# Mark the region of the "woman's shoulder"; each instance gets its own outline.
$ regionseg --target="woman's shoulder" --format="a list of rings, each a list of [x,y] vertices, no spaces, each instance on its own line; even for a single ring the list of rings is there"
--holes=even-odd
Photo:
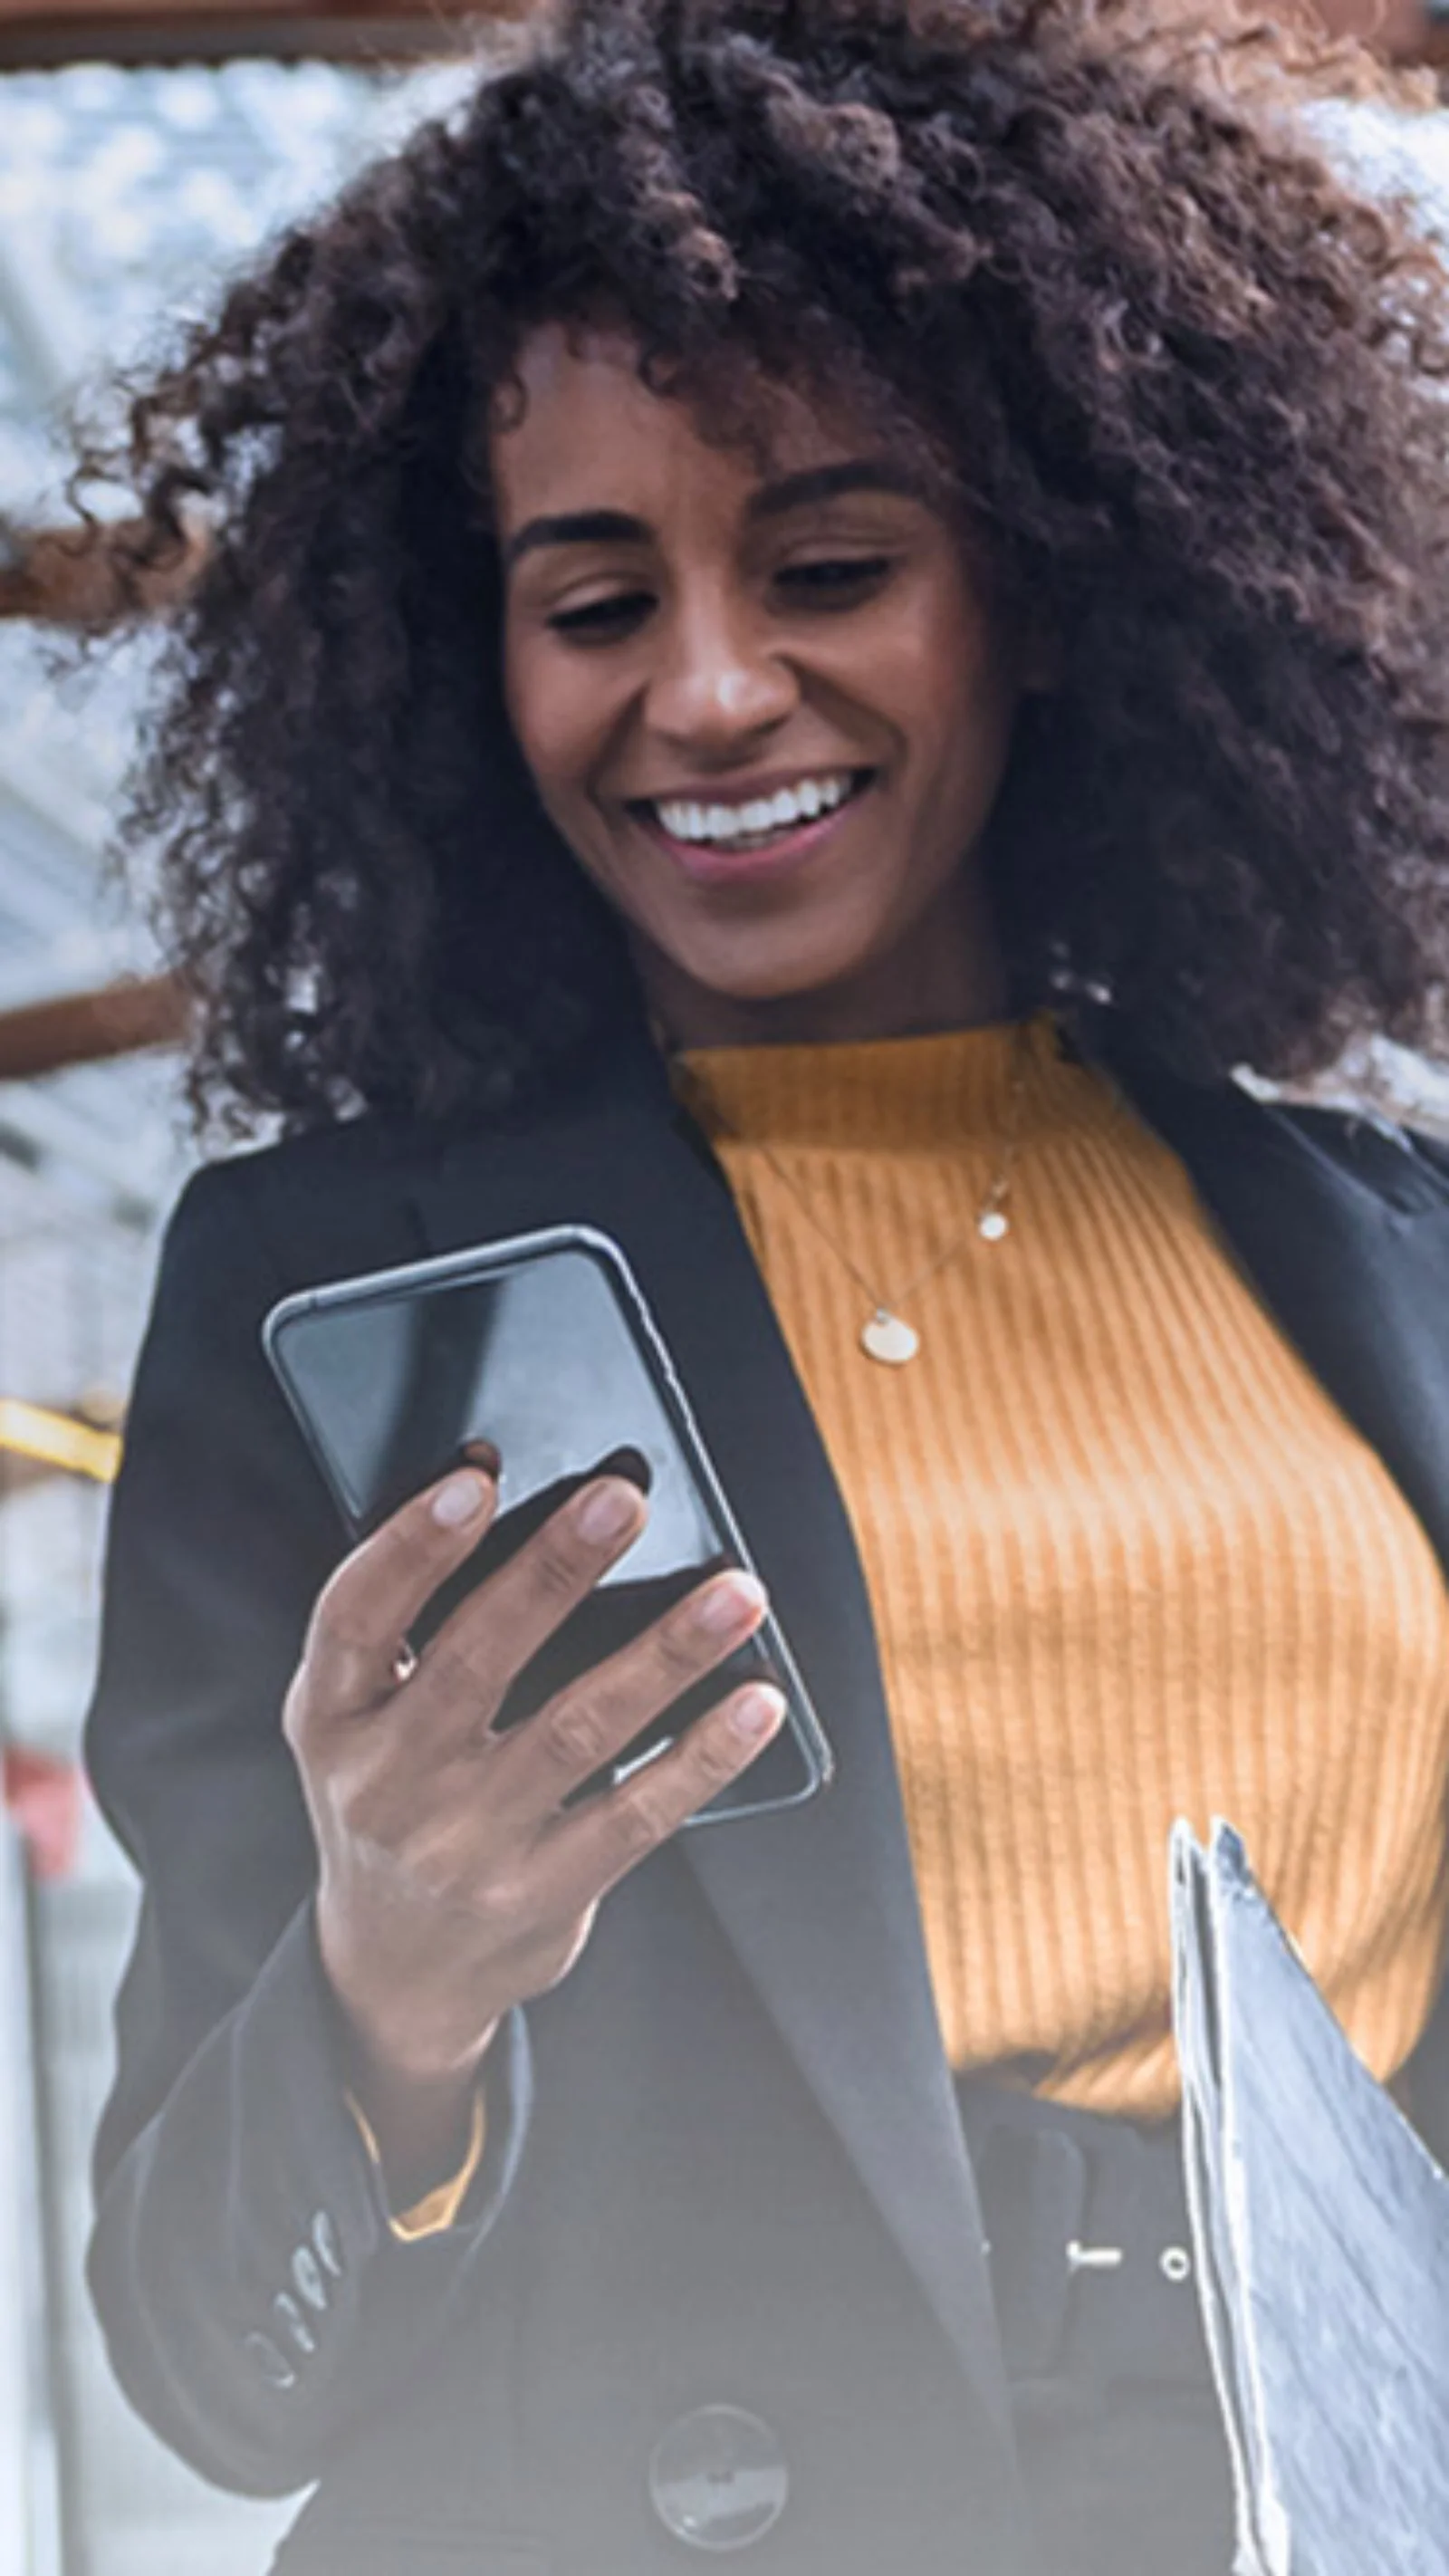
[[[620,1111],[632,1121],[672,1114],[672,1098],[656,1051],[639,1030],[608,1031],[599,1046],[553,1080],[495,1101],[473,1100],[444,1114],[374,1110],[314,1126],[276,1141],[244,1147],[201,1164],[181,1194],[172,1222],[172,1238],[244,1229],[286,1253],[287,1267],[342,1239],[356,1248],[350,1266],[358,1270],[408,1256],[420,1248],[415,1240],[389,1250],[393,1237],[417,1231],[411,1209],[435,1177],[461,1163],[482,1212],[498,1164],[516,1173],[520,1159],[559,1148],[567,1159],[577,1158],[577,1126]],[[344,1272],[334,1259],[327,1264],[334,1276]]]
[[[359,1180],[393,1172],[403,1177],[429,1167],[456,1138],[458,1125],[414,1114],[367,1112],[258,1142],[246,1141],[208,1157],[194,1171],[183,1194],[267,1205],[354,1186]]]
[[[163,1273],[181,1274],[195,1287],[228,1280],[234,1293],[277,1298],[292,1288],[406,1259],[418,1248],[408,1211],[411,1197],[449,1148],[450,1129],[421,1117],[365,1115],[263,1144],[246,1146],[202,1162],[187,1179],[170,1217],[163,1253]]]

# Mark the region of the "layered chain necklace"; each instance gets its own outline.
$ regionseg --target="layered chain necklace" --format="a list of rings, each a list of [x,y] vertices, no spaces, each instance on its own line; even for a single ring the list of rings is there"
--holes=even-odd
[[[671,1070],[704,1113],[724,1134],[756,1151],[841,1266],[861,1289],[870,1309],[859,1329],[859,1347],[872,1361],[895,1368],[908,1364],[921,1350],[921,1333],[899,1311],[926,1282],[959,1258],[973,1237],[988,1245],[1000,1244],[1011,1233],[1010,1197],[1019,1152],[1030,1024],[1021,1022],[1014,1028],[1006,1110],[998,1140],[997,1163],[986,1190],[969,1219],[930,1259],[890,1293],[882,1293],[838,1241],[771,1149],[760,1140],[746,1137],[721,1110],[699,1072],[675,1056]]]

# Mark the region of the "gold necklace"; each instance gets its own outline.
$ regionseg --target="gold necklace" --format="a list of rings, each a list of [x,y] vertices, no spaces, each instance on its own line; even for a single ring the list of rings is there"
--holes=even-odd
[[[959,1256],[972,1234],[989,1246],[1003,1241],[1012,1230],[1008,1205],[1019,1152],[1029,1023],[1018,1023],[1013,1032],[1007,1115],[999,1141],[999,1159],[993,1176],[970,1220],[935,1255],[890,1296],[881,1296],[825,1225],[768,1145],[745,1137],[720,1108],[697,1071],[674,1056],[669,1067],[676,1080],[695,1090],[707,1116],[736,1141],[754,1147],[832,1254],[862,1289],[871,1309],[859,1332],[859,1346],[873,1361],[896,1368],[910,1363],[921,1347],[920,1333],[899,1311],[916,1290]]]

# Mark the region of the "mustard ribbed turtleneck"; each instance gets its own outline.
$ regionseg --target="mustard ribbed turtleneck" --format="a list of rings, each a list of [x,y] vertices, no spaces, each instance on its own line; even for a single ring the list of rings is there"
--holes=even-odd
[[[1181,1165],[1100,1076],[1066,1059],[1045,1020],[1019,1035],[997,1028],[867,1044],[698,1050],[680,1065],[687,1098],[712,1135],[849,1507],[874,1611],[935,1990],[952,2063],[1027,2077],[1050,2095],[1103,2113],[1166,2116],[1179,2097],[1170,2031],[1166,1845],[1172,1818],[1229,1817],[1330,2001],[1376,2074],[1395,2074],[1419,2036],[1437,1983],[1446,1926],[1445,1791],[1449,1776],[1449,1593],[1424,1533],[1382,1466],[1292,1351],[1220,1245]],[[805,1213],[806,1205],[885,1301],[965,1226],[962,1252],[904,1303],[923,1349],[899,1372],[871,1363],[858,1348],[867,1300]],[[1020,1128],[1008,1238],[988,1247],[969,1229],[1014,1119]]]

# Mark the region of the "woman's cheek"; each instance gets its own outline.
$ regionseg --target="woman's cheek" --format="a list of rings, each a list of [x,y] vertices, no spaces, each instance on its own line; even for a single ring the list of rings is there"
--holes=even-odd
[[[602,693],[578,667],[575,657],[536,647],[519,651],[507,696],[514,733],[546,804],[584,798],[608,734],[608,712]]]

